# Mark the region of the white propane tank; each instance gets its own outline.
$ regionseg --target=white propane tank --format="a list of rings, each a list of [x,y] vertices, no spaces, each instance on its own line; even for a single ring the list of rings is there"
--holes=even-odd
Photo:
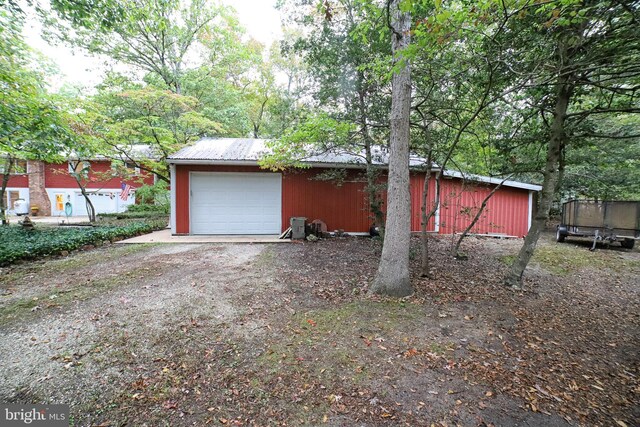
[[[28,202],[23,199],[18,199],[14,202],[14,206],[15,214],[19,216],[22,215],[27,215],[29,212],[29,206]]]

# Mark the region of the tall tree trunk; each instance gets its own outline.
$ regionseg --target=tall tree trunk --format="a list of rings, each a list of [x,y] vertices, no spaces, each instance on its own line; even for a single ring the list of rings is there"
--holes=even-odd
[[[522,284],[522,276],[535,250],[539,237],[547,222],[559,179],[559,165],[562,148],[565,144],[567,138],[564,127],[568,107],[573,91],[573,86],[570,82],[571,75],[560,73],[556,86],[556,101],[553,120],[550,129],[550,140],[548,146],[547,157],[542,188],[537,213],[516,259],[513,263],[505,279],[505,284],[515,289],[520,289]]]
[[[473,228],[480,218],[487,204],[490,199],[504,183],[509,177],[507,177],[498,184],[492,190],[483,200],[479,209],[470,224],[468,225],[460,236],[452,252],[453,256],[457,258],[463,258],[459,252],[461,244],[463,240],[469,233],[472,228]]]
[[[399,6],[400,0],[392,0],[390,7],[392,18],[392,47],[394,58],[394,65],[399,66],[392,78],[392,103],[390,117],[390,148],[388,190],[388,206],[385,231],[385,238],[380,262],[375,278],[371,286],[371,292],[400,297],[410,295],[413,291],[410,280],[409,267],[410,229],[409,152],[409,120],[411,101],[411,72],[409,63],[402,55],[402,51],[410,44],[410,35],[411,17],[409,13],[400,11]]]
[[[15,160],[11,155],[6,159],[3,178],[2,183],[0,190],[0,217],[2,221],[2,225],[7,225],[8,223],[6,216],[6,212],[7,208],[6,203],[6,190],[10,178],[10,174],[14,164]]]

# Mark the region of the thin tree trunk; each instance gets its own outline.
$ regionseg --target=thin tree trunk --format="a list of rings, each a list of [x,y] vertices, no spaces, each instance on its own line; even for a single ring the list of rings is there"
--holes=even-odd
[[[85,185],[83,185],[82,180],[82,174],[86,172],[87,176],[90,172],[88,169],[82,168],[79,171],[78,168],[83,165],[83,161],[76,161],[73,166],[74,171],[72,174],[85,200],[87,212],[89,219],[90,223],[94,223],[96,219],[95,207],[93,205],[86,191]]]
[[[382,208],[382,200],[378,192],[378,182],[379,172],[372,163],[367,165],[366,171],[367,181],[366,191],[369,202],[369,209],[374,221],[374,225],[380,229],[380,235],[384,236],[384,214]]]
[[[551,126],[544,177],[537,213],[518,256],[514,261],[505,279],[505,284],[517,290],[521,288],[523,274],[535,250],[540,235],[548,219],[559,177],[559,163],[562,149],[567,137],[564,128],[568,106],[573,92],[573,85],[569,84],[570,75],[560,73],[556,87],[556,101],[553,120]]]
[[[427,214],[427,206],[429,194],[429,182],[431,177],[432,169],[431,152],[430,152],[427,159],[427,167],[425,173],[425,177],[422,194],[421,213],[421,272],[420,276],[431,278],[429,260],[427,226],[431,216]]]
[[[358,72],[358,84],[359,88],[358,93],[361,127],[361,131],[365,146],[366,175],[367,181],[365,190],[368,198],[369,209],[374,221],[374,226],[378,227],[381,236],[384,236],[384,214],[382,210],[382,200],[378,191],[378,180],[379,174],[373,163],[372,148],[373,144],[369,132],[369,128],[367,122],[367,113],[364,90],[363,86],[365,78],[363,72]]]
[[[365,190],[367,195],[370,213],[373,217],[375,226],[380,227],[381,235],[383,235],[383,231],[382,228],[384,224],[383,221],[384,219],[382,214],[381,203],[377,193],[377,182],[378,174],[373,164],[372,151],[372,145],[368,134],[368,130],[365,123],[362,130],[364,136],[365,147],[366,177],[367,181]]]
[[[493,68],[489,67],[489,74],[490,76],[480,103],[477,107],[472,116],[467,119],[457,131],[452,143],[448,150],[440,167],[440,171],[436,179],[436,195],[434,204],[429,214],[425,219],[427,191],[423,192],[422,207],[422,222],[425,224],[433,217],[439,208],[440,204],[440,198],[441,188],[440,186],[442,174],[444,173],[447,163],[451,158],[462,136],[468,127],[492,101],[488,101],[491,90],[493,86]],[[421,277],[430,277],[430,270],[428,254],[428,237],[426,233],[426,228],[422,234],[422,252]]]
[[[470,231],[475,225],[479,220],[487,204],[490,199],[504,183],[510,177],[507,177],[494,187],[492,191],[484,198],[478,211],[474,217],[472,221],[465,229],[458,239],[454,249],[451,253],[457,258],[464,258],[459,252],[461,244],[464,238],[468,235]]]
[[[85,188],[79,184],[81,192],[81,193],[85,199],[87,212],[88,213],[89,221],[90,223],[94,223],[96,219],[95,208],[92,203],[87,193]]]
[[[428,235],[425,227],[422,242],[422,254],[421,273],[421,277],[427,277],[431,278],[429,257],[428,244]],[[435,179],[435,187],[436,191],[434,205],[426,217],[423,216],[421,223],[427,224],[435,215],[439,208],[440,202],[441,185],[442,169]],[[427,188],[427,193],[423,193],[422,205],[423,211],[426,211],[427,196],[428,190]]]
[[[258,116],[256,120],[253,124],[253,137],[257,139],[258,138],[259,138],[260,129],[263,115],[264,115],[264,110],[268,101],[267,97],[261,104]]]
[[[8,223],[6,216],[6,212],[7,208],[6,203],[6,190],[10,178],[10,174],[14,164],[15,159],[10,155],[6,160],[3,178],[2,182],[2,186],[0,190],[0,217],[2,221],[2,225],[7,225]]]
[[[375,278],[371,286],[371,292],[401,297],[413,294],[409,271],[410,228],[409,153],[409,119],[411,103],[411,73],[409,61],[402,57],[402,52],[410,43],[411,14],[399,10],[400,0],[393,0],[390,6],[392,13],[392,48],[395,65],[400,67],[392,76],[392,102],[390,118],[390,150],[388,188],[388,206],[385,231],[385,238],[380,262]]]

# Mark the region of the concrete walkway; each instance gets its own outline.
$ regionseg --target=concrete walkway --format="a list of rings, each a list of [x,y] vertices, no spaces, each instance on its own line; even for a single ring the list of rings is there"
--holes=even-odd
[[[158,231],[117,242],[120,244],[155,243],[290,243],[291,239],[279,239],[277,235],[204,235],[182,236],[173,236],[168,228]]]
[[[88,223],[89,221],[88,216],[72,216],[68,218],[64,215],[54,216],[35,216],[29,215],[30,220],[35,223],[54,224],[58,225],[63,224],[67,224]],[[24,220],[25,216],[8,215],[9,222],[12,224],[17,224]]]

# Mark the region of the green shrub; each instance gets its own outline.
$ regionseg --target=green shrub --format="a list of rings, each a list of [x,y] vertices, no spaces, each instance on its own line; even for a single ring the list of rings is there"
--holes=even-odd
[[[170,209],[169,205],[144,204],[134,204],[127,207],[127,213],[131,213],[150,212],[168,214]]]
[[[70,251],[80,248],[85,245],[99,243],[105,241],[111,241],[115,239],[132,237],[166,227],[166,219],[157,221],[135,222],[121,226],[71,227],[67,228],[59,227],[44,227],[31,230],[26,230],[18,226],[0,226],[0,266],[4,266],[15,262],[19,260],[39,258],[44,256],[57,255],[64,251]]]
[[[138,211],[132,212],[130,211],[118,213],[98,214],[99,217],[103,219],[107,218],[126,219],[153,219],[168,218],[168,214],[164,212],[149,210],[151,211]]]
[[[161,180],[159,180],[152,185],[143,185],[136,189],[135,196],[136,194],[136,200],[139,204],[128,207],[130,212],[138,211],[138,209],[145,209],[139,207],[145,206],[151,209],[169,213],[170,205],[170,193],[168,187],[168,183]]]

